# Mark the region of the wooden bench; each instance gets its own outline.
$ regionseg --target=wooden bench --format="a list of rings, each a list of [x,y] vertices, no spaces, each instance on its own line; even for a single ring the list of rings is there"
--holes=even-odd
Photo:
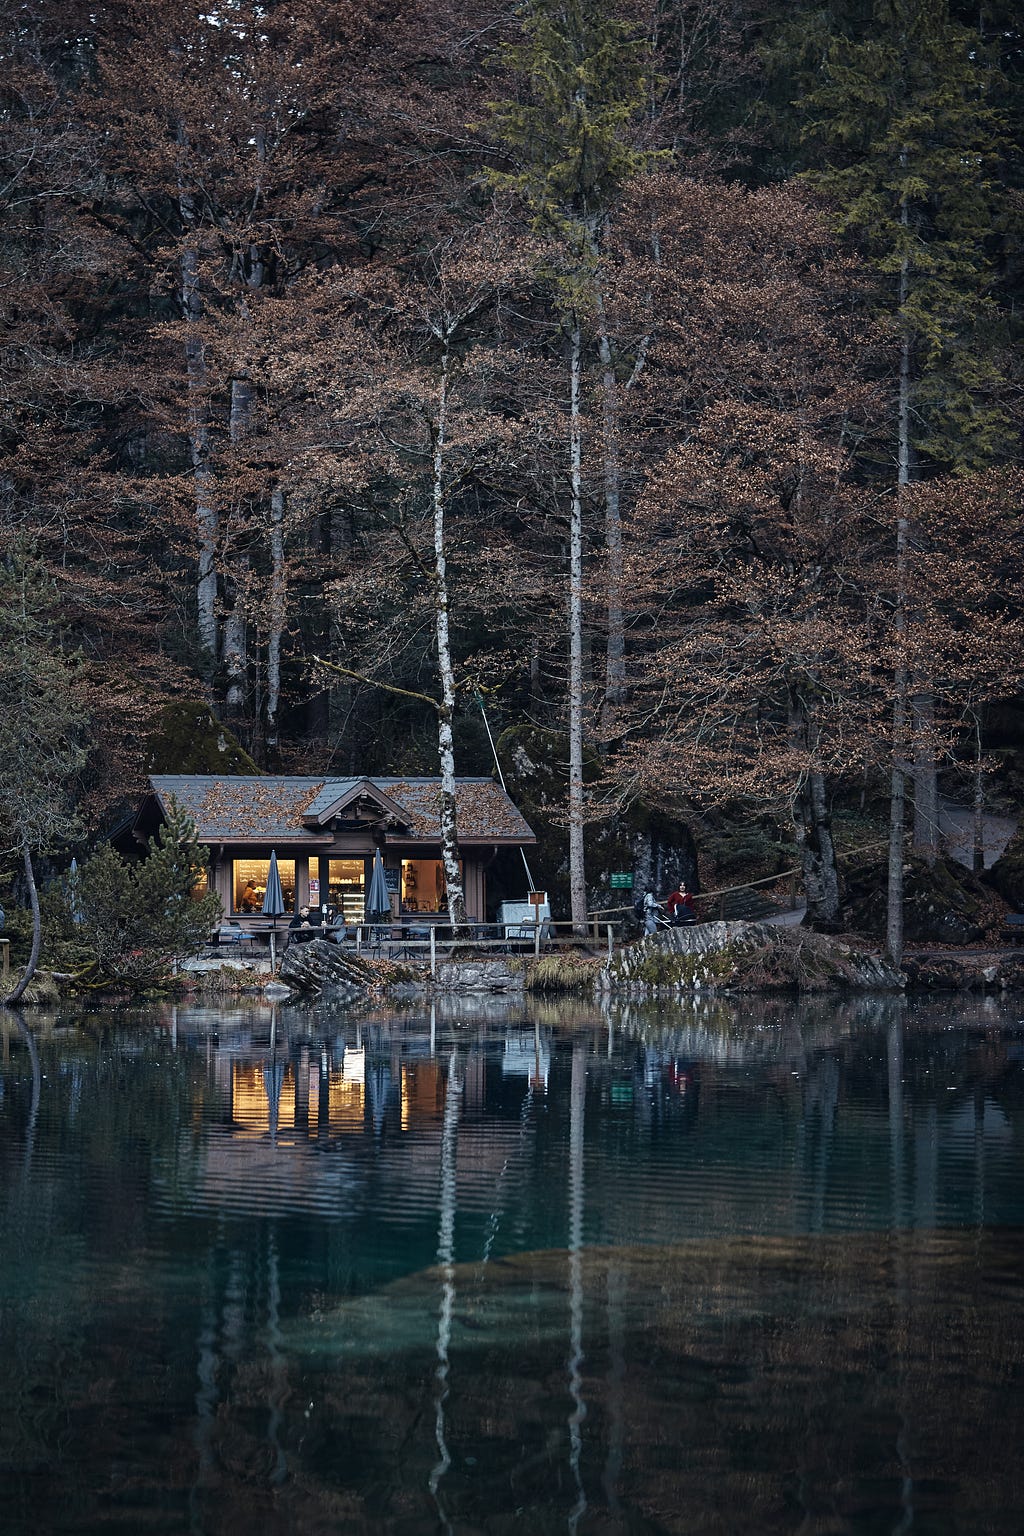
[[[1003,929],[1003,938],[1012,943],[1021,942],[1024,938],[1024,913],[1010,913],[1004,918]]]

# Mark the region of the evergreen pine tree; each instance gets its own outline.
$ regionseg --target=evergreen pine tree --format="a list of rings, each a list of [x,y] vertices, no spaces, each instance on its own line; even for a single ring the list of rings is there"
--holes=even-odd
[[[835,34],[828,41],[818,82],[799,101],[811,180],[834,200],[839,228],[852,237],[880,275],[880,308],[894,315],[909,354],[906,444],[898,443],[897,461],[905,451],[912,471],[913,457],[960,472],[978,469],[1004,454],[1010,446],[1007,413],[1001,398],[1003,327],[994,294],[996,232],[1008,215],[1001,173],[1005,143],[1001,116],[993,101],[1000,73],[986,62],[977,32],[951,20],[947,0],[875,0],[870,17]]]
[[[905,490],[925,465],[966,474],[998,459],[1011,445],[1003,398],[1002,326],[994,295],[996,230],[1009,202],[999,176],[1004,145],[1002,118],[993,101],[1000,74],[986,56],[978,31],[952,19],[948,0],[874,0],[870,7],[847,3],[822,40],[819,66],[798,100],[809,177],[835,204],[837,224],[877,273],[878,310],[894,327],[898,359],[893,412],[895,515],[894,655],[890,839],[887,944],[893,959],[901,959],[905,804],[908,764],[914,764],[914,844],[933,860],[938,846],[938,799],[934,741],[934,705],[928,679],[907,669],[908,627],[915,619],[906,599],[914,541],[906,507]]]
[[[196,953],[221,915],[221,902],[213,892],[200,892],[208,863],[208,851],[198,842],[195,824],[172,800],[166,822],[148,844],[147,857],[130,865],[109,844],[103,846],[80,869],[77,888],[81,937],[95,955],[102,976],[137,986],[161,981],[172,970],[174,962]]]

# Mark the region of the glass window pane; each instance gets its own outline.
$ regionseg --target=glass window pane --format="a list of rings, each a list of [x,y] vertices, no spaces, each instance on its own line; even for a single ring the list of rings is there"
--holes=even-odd
[[[232,864],[232,912],[248,914],[261,912],[269,874],[270,863],[269,857],[265,859],[255,858],[235,859]],[[278,859],[278,870],[281,881],[285,912],[291,913],[295,911],[296,867],[294,859]]]
[[[342,912],[346,923],[357,924],[363,921],[365,909],[366,867],[363,858],[329,859],[328,892],[328,904],[335,913]]]
[[[447,911],[447,890],[442,861],[434,859],[407,859],[402,861],[401,872],[401,905],[403,911],[412,913],[433,912],[439,913]]]

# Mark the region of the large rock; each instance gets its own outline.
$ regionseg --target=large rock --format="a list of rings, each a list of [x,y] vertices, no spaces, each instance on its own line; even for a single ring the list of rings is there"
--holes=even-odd
[[[1012,839],[999,859],[995,861],[987,872],[986,880],[997,892],[1017,910],[1024,910],[1024,827]]]
[[[663,894],[682,882],[697,890],[697,852],[691,832],[685,824],[637,801],[627,808],[588,823],[585,834],[588,910],[630,906],[633,893],[610,887],[612,873],[632,874],[636,894],[649,887]],[[531,726],[518,726],[501,733],[497,746],[508,791],[537,835],[538,845],[527,854],[536,887],[548,891],[555,917],[569,914],[568,834],[565,823],[566,779],[566,736]],[[488,882],[493,899],[507,883],[511,894],[522,890],[523,872],[518,854],[498,858]],[[584,766],[585,781],[594,783],[604,771],[599,757],[590,751]]]
[[[378,985],[380,978],[372,966],[360,956],[324,939],[289,944],[280,967],[281,980],[297,991],[314,993],[331,992],[357,996]]]
[[[903,965],[908,991],[1014,993],[1024,992],[1024,956],[1012,954],[984,954],[962,955],[948,953],[942,956],[906,956]]]
[[[462,993],[502,993],[510,991],[523,991],[525,973],[522,966],[510,967],[506,959],[482,959],[448,960],[437,965],[436,988],[441,991]]]
[[[816,992],[831,990],[900,990],[905,980],[900,972],[881,957],[864,952],[833,938],[799,927],[743,922],[715,922],[659,932],[617,952],[602,974],[603,984],[611,991],[664,994],[704,991],[755,992],[777,990]]]
[[[987,892],[979,878],[953,860],[937,859],[933,865],[914,855],[904,865],[904,939],[907,944],[940,944],[963,945],[976,943],[983,937],[990,917],[986,902]],[[884,854],[853,863],[844,869],[846,892],[843,923],[850,930],[880,939],[885,937],[887,901],[887,867]]]
[[[215,718],[208,704],[198,700],[175,700],[165,706],[154,718],[146,744],[146,764],[148,772],[166,774],[217,774],[223,776],[260,774],[261,770],[230,730]]]

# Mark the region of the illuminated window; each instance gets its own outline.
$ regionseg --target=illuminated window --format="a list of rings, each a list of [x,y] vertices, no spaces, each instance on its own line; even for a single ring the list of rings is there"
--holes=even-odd
[[[407,912],[447,912],[447,889],[442,861],[432,859],[408,859],[402,861],[401,874],[401,893],[402,909]]]
[[[232,864],[232,912],[245,914],[261,912],[269,876],[270,859],[245,858],[234,860]],[[278,859],[278,868],[282,889],[284,910],[291,913],[295,910],[296,867],[294,859]]]
[[[362,923],[365,909],[365,862],[362,858],[329,859],[328,892],[328,903],[335,912],[342,912],[346,923],[355,924]]]
[[[192,888],[191,895],[194,900],[199,900],[207,894],[209,887],[209,875],[208,870],[204,868],[198,876]]]

